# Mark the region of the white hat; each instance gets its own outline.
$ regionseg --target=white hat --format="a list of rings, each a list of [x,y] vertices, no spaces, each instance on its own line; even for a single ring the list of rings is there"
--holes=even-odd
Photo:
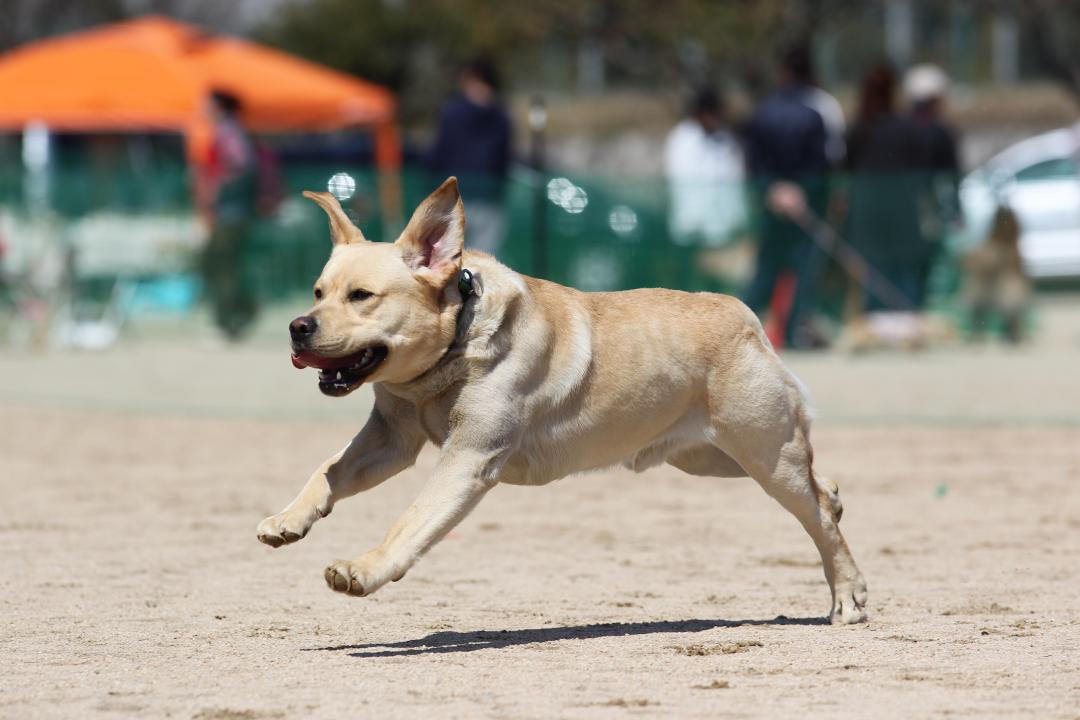
[[[904,93],[910,103],[918,103],[945,96],[949,88],[949,77],[939,66],[928,64],[913,66],[906,74],[904,80]]]

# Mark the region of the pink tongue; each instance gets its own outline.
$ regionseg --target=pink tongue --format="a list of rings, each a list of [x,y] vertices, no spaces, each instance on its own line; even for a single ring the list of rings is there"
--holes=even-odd
[[[314,367],[319,369],[332,370],[345,368],[355,364],[359,359],[359,355],[357,354],[339,358],[331,358],[319,356],[309,352],[305,351],[291,356],[292,363],[296,368],[301,369],[308,367]]]

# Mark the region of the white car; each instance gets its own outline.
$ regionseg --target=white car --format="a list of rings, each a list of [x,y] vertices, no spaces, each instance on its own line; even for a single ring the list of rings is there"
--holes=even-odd
[[[998,204],[1004,204],[1012,208],[1017,215],[1021,227],[1020,252],[1027,271],[1031,277],[1039,279],[1080,278],[1080,138],[1080,126],[1053,131],[1032,137],[1008,147],[965,177],[960,186],[960,198],[965,221],[964,245],[971,246],[986,237]]]

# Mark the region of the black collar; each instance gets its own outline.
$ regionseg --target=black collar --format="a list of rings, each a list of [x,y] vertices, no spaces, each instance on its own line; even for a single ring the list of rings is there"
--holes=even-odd
[[[454,336],[452,340],[436,363],[409,382],[413,382],[434,372],[446,362],[453,351],[463,343],[468,329],[471,324],[475,310],[475,302],[472,302],[473,298],[479,298],[483,293],[482,282],[469,270],[463,268],[459,273],[457,286],[461,295],[462,301],[456,315]]]
[[[447,349],[447,354],[456,345],[463,340],[472,318],[471,298],[479,298],[482,294],[482,285],[473,273],[468,268],[462,268],[458,277],[457,286],[461,295],[462,301],[456,317],[454,338],[451,344]],[[466,316],[467,310],[470,313]]]

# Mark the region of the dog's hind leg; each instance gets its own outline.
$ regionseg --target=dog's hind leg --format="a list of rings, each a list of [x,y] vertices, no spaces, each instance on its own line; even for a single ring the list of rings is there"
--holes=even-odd
[[[708,424],[704,429],[707,440],[729,456],[800,522],[815,544],[822,559],[824,573],[832,594],[831,622],[848,624],[865,620],[866,585],[838,525],[841,507],[835,485],[822,478],[820,486],[813,473],[813,452],[809,439],[808,392],[776,356],[756,321],[748,316],[742,352],[734,365],[722,366],[708,378]]]
[[[708,438],[746,471],[761,487],[798,519],[818,548],[829,587],[833,594],[833,607],[829,615],[834,623],[857,623],[866,619],[866,585],[838,525],[842,508],[836,485],[827,479],[814,477],[805,394],[777,362],[772,368],[757,362],[738,384],[727,384],[726,389],[736,388],[752,393],[744,403],[717,388],[710,395],[726,399],[715,406]]]
[[[755,443],[745,436],[740,439],[739,449],[732,448],[732,454],[765,491],[796,517],[813,540],[821,556],[824,572],[832,593],[833,600],[830,616],[832,623],[850,624],[865,621],[866,585],[838,525],[841,507],[835,485],[824,480],[820,488],[812,469],[812,450],[802,421],[788,427],[790,433],[760,430]],[[769,442],[776,434],[787,434],[787,438]]]

